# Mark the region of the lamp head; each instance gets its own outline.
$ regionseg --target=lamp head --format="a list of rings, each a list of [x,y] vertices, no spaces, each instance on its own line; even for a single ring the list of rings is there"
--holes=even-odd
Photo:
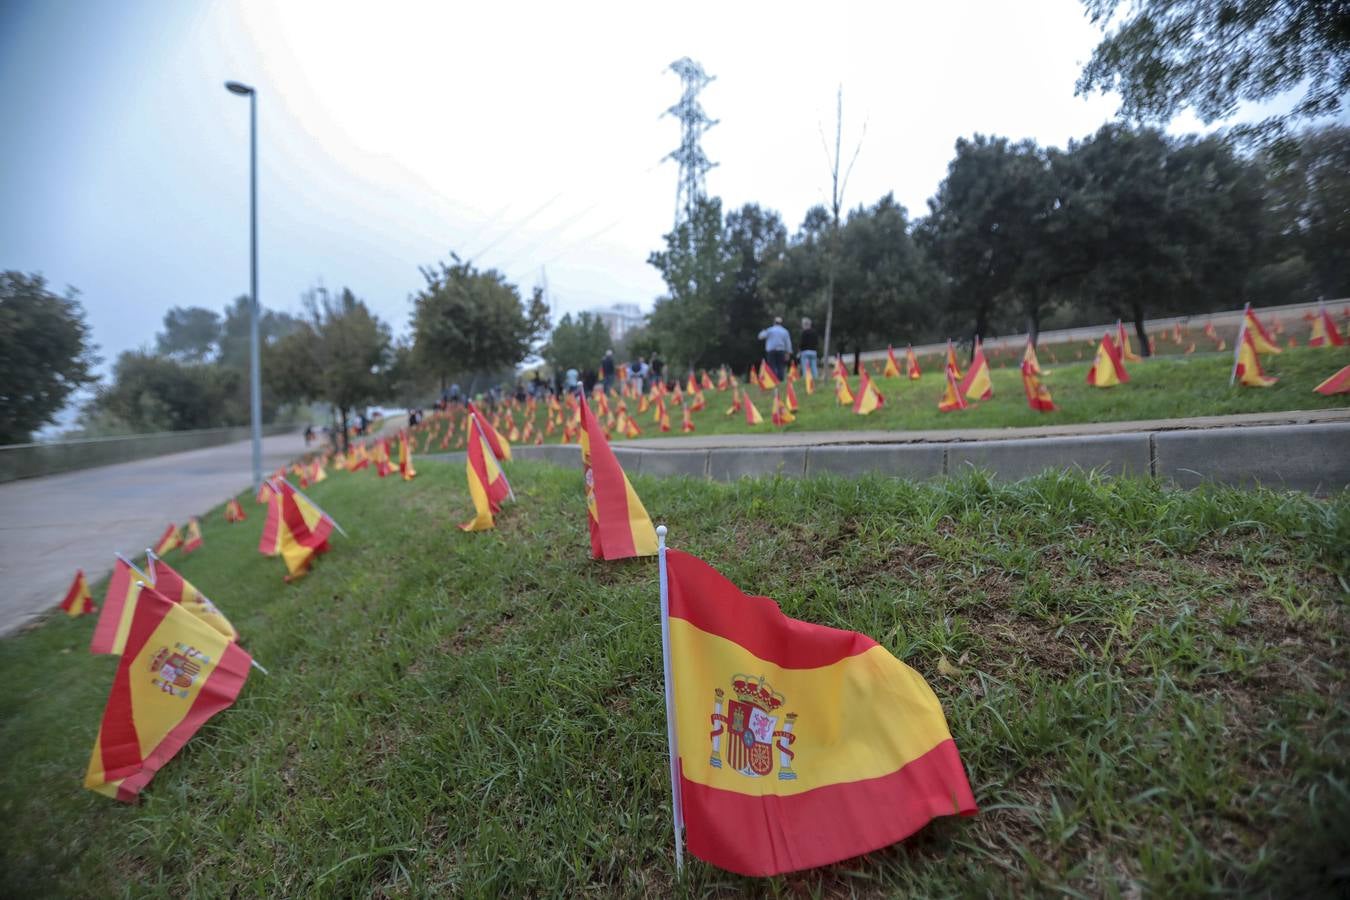
[[[235,81],[227,81],[224,86],[231,92],[238,95],[247,96],[254,94],[254,88]]]

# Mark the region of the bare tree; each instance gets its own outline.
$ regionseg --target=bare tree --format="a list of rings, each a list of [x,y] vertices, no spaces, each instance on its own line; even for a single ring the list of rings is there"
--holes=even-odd
[[[832,186],[831,195],[832,224],[829,245],[826,296],[826,315],[822,358],[828,367],[829,362],[834,300],[834,289],[838,264],[839,236],[844,192],[853,167],[860,152],[866,129],[865,125],[849,164],[841,175],[842,101],[842,85],[837,90],[836,133],[832,155],[822,128],[821,133],[822,142],[830,169]]]

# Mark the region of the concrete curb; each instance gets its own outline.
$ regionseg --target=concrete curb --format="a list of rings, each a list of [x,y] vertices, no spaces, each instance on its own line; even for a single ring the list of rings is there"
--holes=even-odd
[[[1258,485],[1324,494],[1350,487],[1350,422],[1182,430],[999,440],[781,447],[741,447],[690,449],[654,449],[614,446],[615,456],[630,475],[681,476],[732,482],[743,477],[877,474],[916,479],[955,475],[968,468],[977,468],[1004,479],[1020,479],[1048,469],[1096,470],[1112,476],[1158,477],[1185,489],[1209,483],[1245,486]],[[575,445],[516,446],[512,451],[518,458],[543,460],[569,468],[580,468],[580,451]],[[439,459],[464,460],[462,453],[435,455]]]

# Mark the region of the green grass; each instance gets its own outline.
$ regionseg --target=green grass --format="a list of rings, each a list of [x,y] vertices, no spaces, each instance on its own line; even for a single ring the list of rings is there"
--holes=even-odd
[[[453,527],[469,513],[462,467],[426,461],[415,483],[335,474],[312,493],[350,532],[299,584],[282,584],[282,563],[256,554],[261,511],[245,498],[249,522],[228,526],[212,511],[200,553],[170,560],[234,617],[246,646],[272,674],[251,676],[237,704],[212,721],[161,772],[135,807],[116,803],[80,787],[116,661],[86,653],[93,620],[57,618],[0,644],[0,896],[158,894],[367,896],[669,895],[676,886],[671,856],[655,560],[603,564],[588,560],[581,473],[521,462],[509,467],[519,502],[501,515],[498,531],[468,536]],[[1229,490],[1167,491],[1150,482],[1052,474],[1008,485],[973,475],[919,484],[878,478],[745,481],[734,485],[634,478],[635,487],[677,546],[705,557],[747,591],[775,596],[790,615],[869,633],[925,676],[942,701],[983,811],[972,819],[938,821],[907,842],[839,865],[767,881],[747,881],[693,861],[679,890],[690,895],[1069,895],[1346,894],[1349,846],[1350,704],[1345,686],[1350,499]]]

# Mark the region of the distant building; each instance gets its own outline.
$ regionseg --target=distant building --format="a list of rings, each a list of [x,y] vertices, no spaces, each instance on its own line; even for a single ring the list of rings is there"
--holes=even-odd
[[[600,319],[606,325],[612,340],[617,342],[623,339],[630,331],[643,325],[645,320],[645,316],[637,304],[623,303],[617,303],[605,308],[594,308],[588,311],[592,315]]]

